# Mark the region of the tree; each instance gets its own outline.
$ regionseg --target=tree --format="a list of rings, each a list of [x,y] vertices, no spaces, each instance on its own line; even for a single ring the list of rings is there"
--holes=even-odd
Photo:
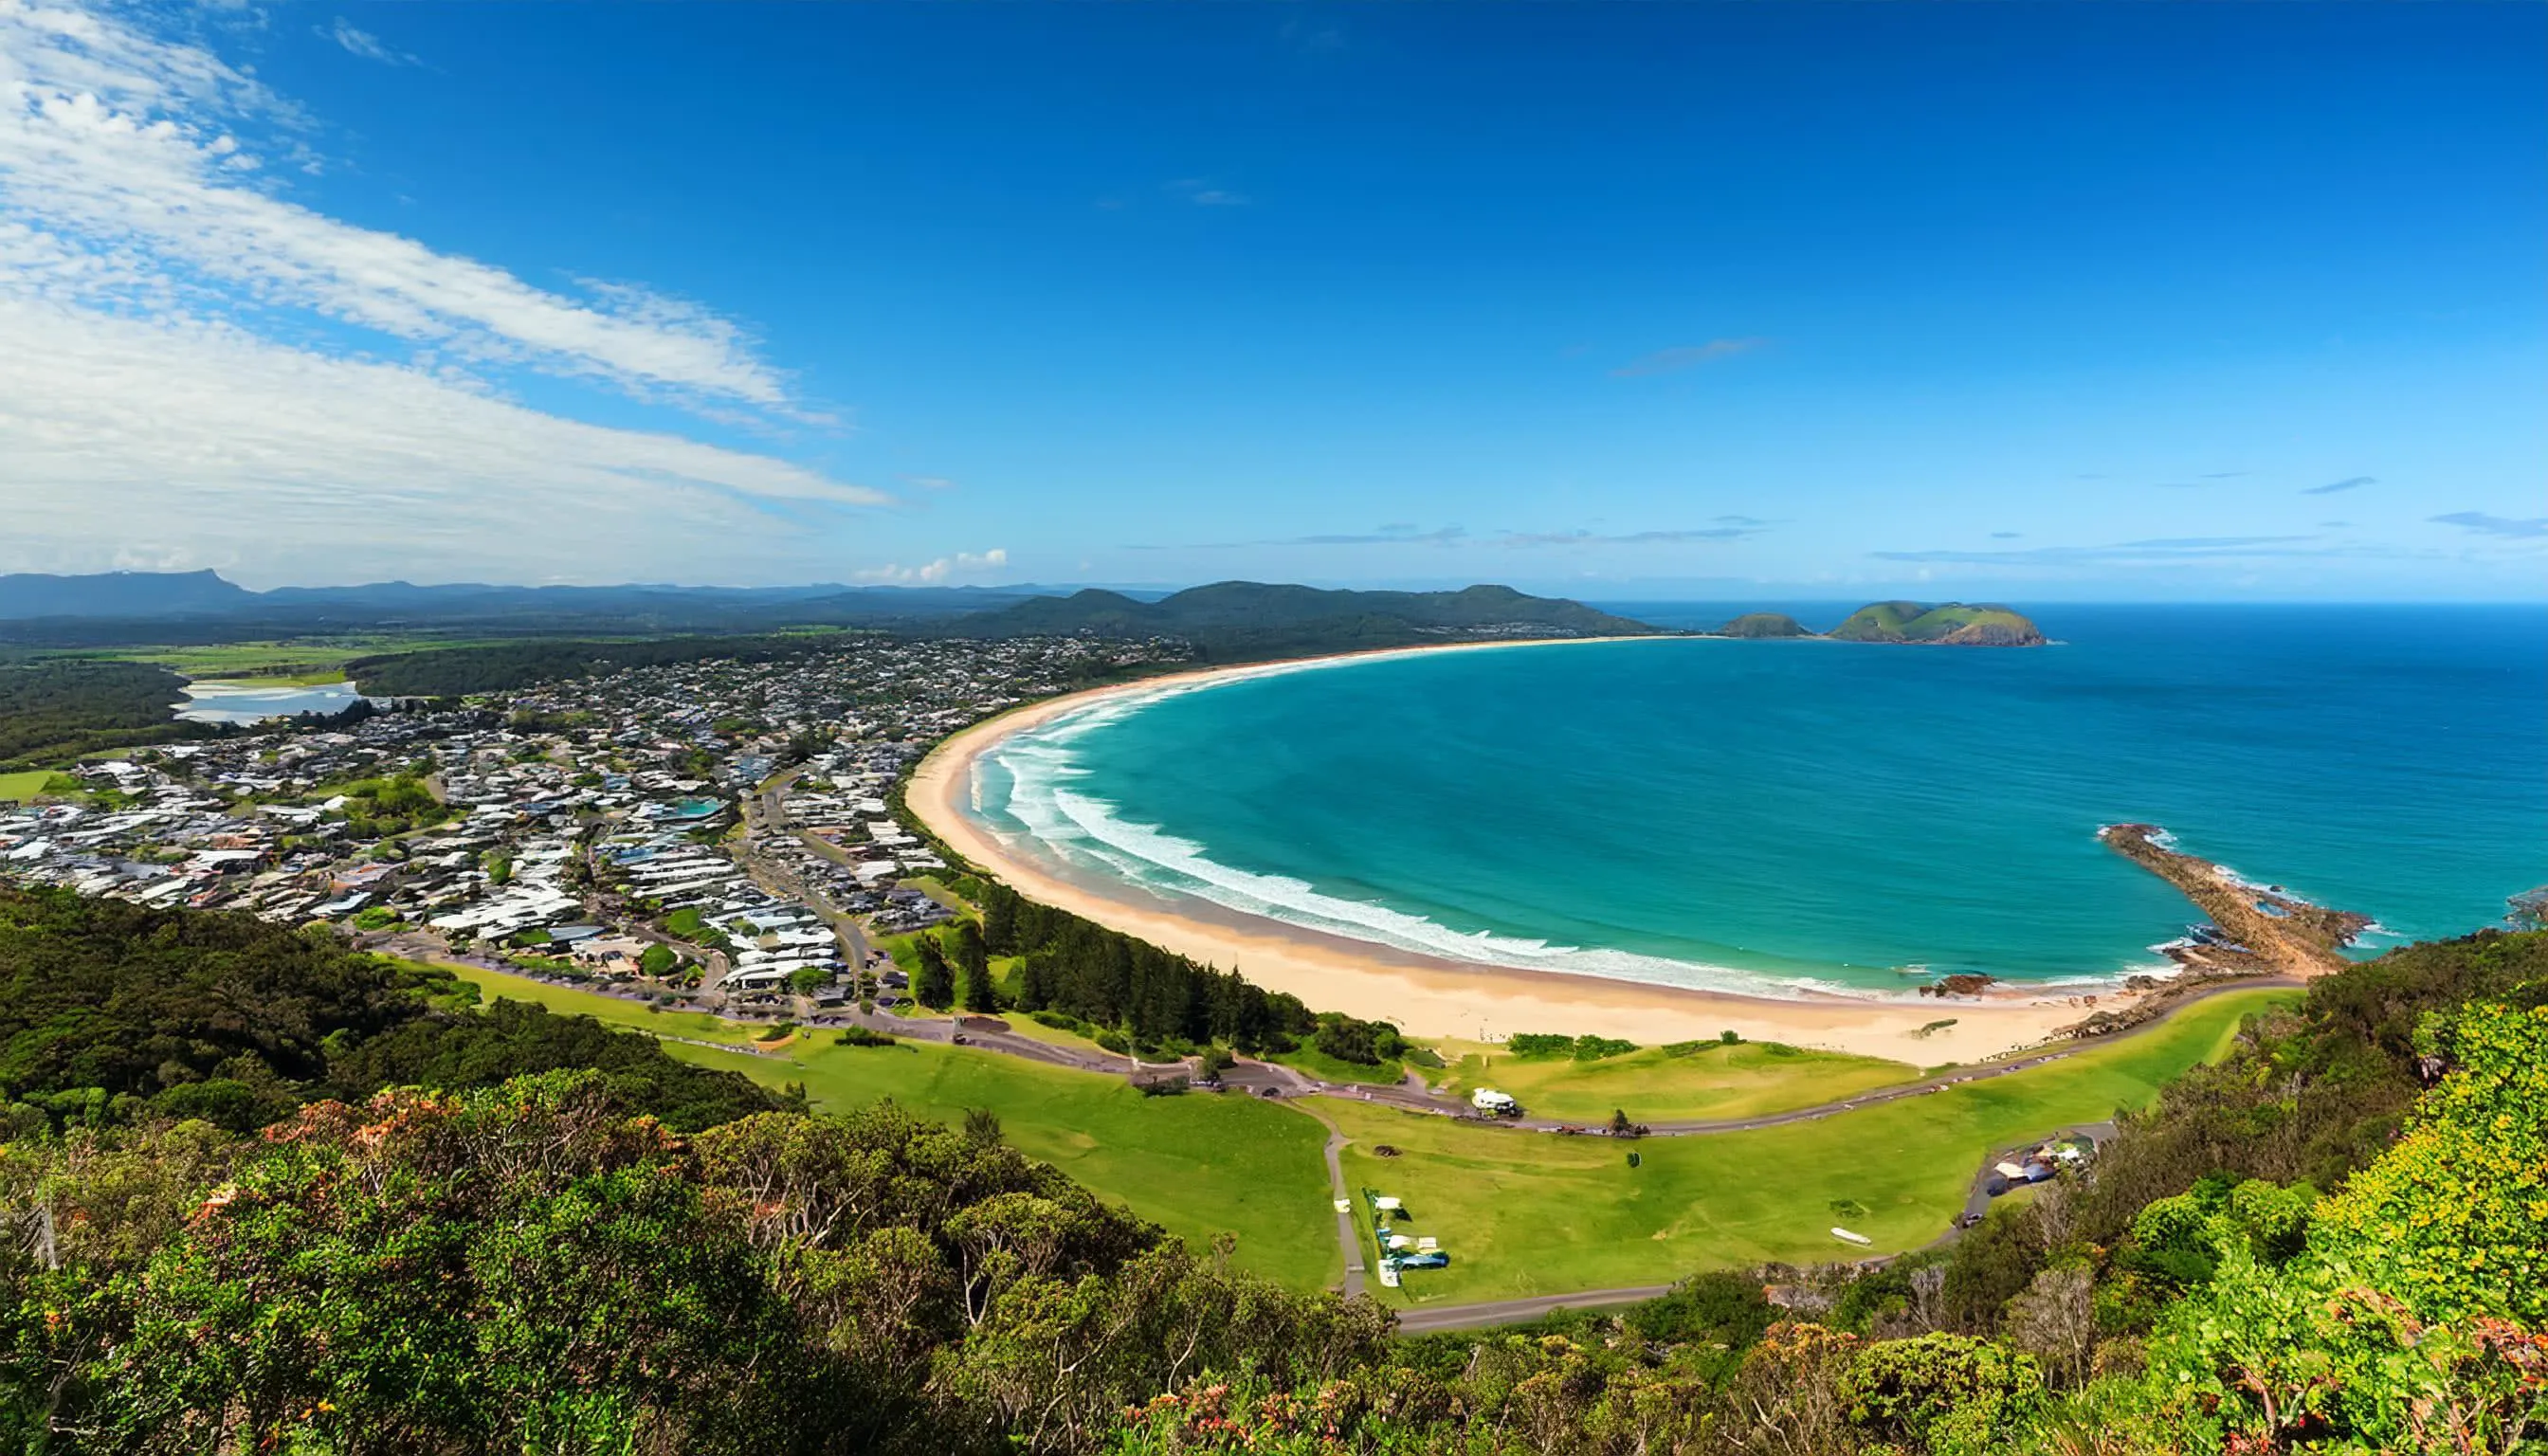
[[[952,971],[936,938],[925,934],[916,938],[913,944],[920,963],[911,985],[914,1000],[931,1009],[945,1009],[955,1002],[955,983]]]
[[[1000,1008],[997,990],[990,974],[984,937],[976,925],[970,920],[959,923],[957,934],[957,958],[961,980],[960,1001],[965,1010],[994,1015]]]
[[[680,957],[671,948],[658,944],[648,946],[641,956],[639,963],[641,971],[649,977],[660,978],[679,964]]]
[[[787,983],[790,989],[797,994],[810,996],[831,983],[832,977],[830,971],[814,966],[803,966],[789,973]]]

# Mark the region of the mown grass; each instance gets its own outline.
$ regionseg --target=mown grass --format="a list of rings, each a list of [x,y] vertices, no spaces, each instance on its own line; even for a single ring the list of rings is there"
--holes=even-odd
[[[733,1051],[667,1041],[670,1054],[706,1065],[735,1069],[773,1087],[800,1081],[820,1110],[843,1110],[889,1097],[922,1116],[956,1122],[970,1108],[986,1108],[1000,1118],[1007,1141],[1204,1249],[1224,1231],[1235,1235],[1234,1263],[1298,1289],[1325,1288],[1341,1275],[1321,1151],[1325,1133],[1312,1118],[1236,1094],[1144,1098],[1120,1079],[1044,1065],[994,1053],[916,1042],[878,1048],[839,1046],[829,1031],[813,1029],[777,1052],[747,1050],[758,1031],[698,1013],[651,1012],[634,1003],[466,967],[452,967],[488,996],[535,1001],[561,1014],[588,1014],[616,1027],[721,1043]]]
[[[2262,991],[2218,997],[2192,1007],[2158,1029],[2047,1065],[1824,1119],[1755,1132],[1625,1141],[1531,1133],[1405,1113],[1339,1098],[1317,1103],[1352,1140],[1342,1157],[1349,1188],[1368,1186],[1408,1201],[1407,1232],[1434,1234],[1453,1258],[1449,1269],[1411,1272],[1403,1291],[1381,1293],[1400,1304],[1447,1304],[1663,1283],[1706,1268],[1825,1260],[1860,1253],[1828,1233],[1837,1223],[1870,1237],[1874,1253],[1914,1248],[1937,1238],[1959,1209],[1985,1152],[2149,1102],[2159,1085],[2189,1065],[2226,1054],[2240,1018],[2297,992]],[[1371,1149],[1385,1142],[1402,1154],[1381,1159]],[[1866,1210],[1842,1216],[1832,1205],[1846,1201]]]
[[[1475,1044],[1454,1044],[1442,1049],[1457,1058],[1441,1088],[1464,1098],[1477,1087],[1491,1087],[1511,1094],[1534,1116],[1588,1124],[1605,1122],[1614,1110],[1625,1110],[1633,1121],[1652,1123],[1748,1117],[1846,1098],[1861,1092],[1917,1078],[1920,1069],[1901,1062],[1765,1044],[1700,1042],[1674,1048],[1652,1047],[1596,1060],[1578,1061],[1566,1054],[1526,1057]]]
[[[11,774],[0,774],[0,802],[24,802],[37,796],[56,774],[53,770],[41,769]]]

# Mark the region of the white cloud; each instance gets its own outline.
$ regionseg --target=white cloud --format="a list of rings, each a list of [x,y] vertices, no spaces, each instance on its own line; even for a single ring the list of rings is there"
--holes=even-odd
[[[342,17],[337,17],[329,27],[314,28],[316,33],[333,41],[344,49],[357,56],[392,66],[407,66],[420,63],[416,56],[390,47],[373,35],[358,28]]]
[[[134,293],[301,310],[465,359],[603,382],[640,397],[742,405],[792,417],[808,413],[740,326],[701,308],[627,285],[587,285],[582,299],[534,287],[501,268],[437,251],[410,237],[339,222],[276,194],[243,123],[289,113],[258,85],[200,47],[152,37],[106,16],[0,0],[0,213],[88,253],[91,264],[79,281],[89,302],[122,304]]]
[[[1169,192],[1196,206],[1209,207],[1247,207],[1252,200],[1246,195],[1213,185],[1205,179],[1187,178],[1173,181],[1166,185]]]
[[[913,567],[891,564],[856,572],[856,580],[867,583],[898,585],[940,585],[1007,566],[1008,554],[1004,548],[994,548],[981,554],[959,553]]]
[[[759,576],[787,551],[787,520],[888,499],[784,461],[661,433],[608,428],[541,412],[416,366],[334,358],[270,342],[225,322],[119,318],[47,302],[0,298],[0,491],[17,518],[0,551],[0,569],[99,570],[127,556],[235,569],[272,581],[333,581],[386,577],[590,581]]]
[[[0,0],[0,495],[14,514],[0,569],[93,570],[120,565],[221,567],[266,583],[375,578],[624,581],[639,578],[762,580],[820,560],[812,542],[840,511],[890,499],[786,460],[661,431],[604,427],[525,407],[505,396],[512,369],[586,381],[723,422],[819,419],[730,319],[633,285],[585,281],[577,298],[531,286],[505,270],[336,220],[283,197],[274,173],[306,164],[308,123],[294,106],[202,46],[143,30],[149,10],[93,11]]]

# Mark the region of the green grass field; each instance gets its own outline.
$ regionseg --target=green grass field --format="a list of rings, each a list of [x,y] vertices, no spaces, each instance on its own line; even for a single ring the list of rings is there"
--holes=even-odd
[[[1202,1249],[1224,1230],[1236,1234],[1235,1263],[1299,1289],[1325,1288],[1341,1275],[1321,1152],[1325,1133],[1312,1118],[1246,1097],[1204,1094],[1145,1099],[1118,1079],[1043,1065],[993,1053],[923,1044],[873,1048],[840,1046],[820,1030],[775,1055],[744,1050],[757,1031],[696,1013],[654,1012],[608,997],[454,966],[487,996],[535,1001],[561,1014],[590,1014],[608,1024],[734,1046],[734,1052],[668,1041],[670,1053],[698,1063],[737,1070],[769,1085],[801,1082],[821,1110],[854,1108],[887,1096],[922,1116],[952,1121],[978,1106],[999,1115],[1007,1141],[1029,1155],[1052,1163],[1100,1194],[1123,1203]]]
[[[1348,1185],[1400,1196],[1412,1216],[1402,1231],[1436,1236],[1454,1260],[1448,1269],[1408,1274],[1406,1288],[1382,1296],[1403,1304],[1445,1304],[1663,1283],[1698,1270],[1775,1260],[1809,1262],[1856,1253],[1827,1232],[1838,1224],[1871,1237],[1874,1253],[1913,1248],[1937,1238],[1956,1213],[1985,1152],[2149,1101],[2159,1084],[2191,1064],[2225,1055],[2240,1017],[2298,993],[2261,991],[2213,998],[2190,1008],[2160,1028],[2051,1064],[1826,1119],[1756,1132],[1622,1142],[1596,1138],[1564,1138],[1399,1113],[1340,1098],[1319,1102],[1353,1141],[1343,1156]],[[1403,1155],[1381,1159],[1371,1149],[1385,1142]],[[1866,1213],[1834,1212],[1846,1200]],[[1644,1165],[1626,1166],[1632,1149]]]
[[[56,770],[35,770],[12,774],[0,774],[0,802],[23,802],[32,798],[55,775]]]
[[[147,646],[101,654],[114,659],[160,664],[195,680],[250,679],[279,685],[311,685],[344,681],[344,664],[356,658],[396,652],[498,644],[507,639],[452,639],[390,633],[309,637],[207,645]]]
[[[1535,1116],[1593,1125],[1606,1122],[1615,1108],[1644,1123],[1747,1117],[1826,1102],[1918,1077],[1919,1068],[1881,1059],[1749,1043],[1730,1046],[1702,1042],[1681,1056],[1657,1047],[1593,1061],[1577,1061],[1568,1056],[1520,1057],[1473,1044],[1455,1044],[1442,1049],[1459,1057],[1440,1087],[1464,1098],[1482,1085],[1509,1093]]]

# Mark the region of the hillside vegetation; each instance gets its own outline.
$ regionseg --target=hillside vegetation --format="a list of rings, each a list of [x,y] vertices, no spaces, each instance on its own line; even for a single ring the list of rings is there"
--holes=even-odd
[[[476,1014],[474,989],[440,971],[350,953],[325,932],[296,933],[243,916],[153,910],[69,894],[0,889],[0,1103],[9,1137],[198,1118],[234,1132],[247,1132],[318,1100],[364,1097],[385,1086],[418,1082],[447,1088],[491,1085],[523,1073],[566,1067],[597,1068],[617,1096],[676,1127],[696,1128],[792,1103],[732,1073],[677,1062],[654,1040],[512,1002]]]
[[[177,721],[174,708],[184,692],[184,680],[166,668],[142,663],[67,657],[15,656],[0,652],[0,768],[48,765],[100,747],[213,736],[212,725]]]
[[[2101,1158],[1949,1243],[1883,1265],[1713,1272],[1618,1315],[1555,1317],[1534,1328],[1395,1340],[1377,1304],[1282,1290],[1111,1206],[1010,1144],[993,1117],[943,1126],[886,1103],[813,1117],[747,1087],[722,1114],[664,1097],[665,1080],[562,1068],[462,1090],[362,1085],[382,1076],[468,1081],[504,1057],[395,1056],[353,1078],[348,1058],[448,1016],[424,1001],[449,987],[293,934],[219,916],[10,896],[0,930],[11,1124],[0,1183],[0,1448],[51,1453],[972,1453],[1569,1456],[2517,1451],[2548,1435],[2548,934],[2490,934],[2408,949],[2316,981],[2295,1005],[2243,1022],[2221,1064],[2177,1078]],[[221,1078],[279,1092],[251,1115],[228,1097],[196,1110],[164,1095]],[[1851,1114],[1821,1122],[1832,1166],[1869,1157]],[[1041,936],[1022,916],[1010,936],[1071,958],[1069,925]]]

